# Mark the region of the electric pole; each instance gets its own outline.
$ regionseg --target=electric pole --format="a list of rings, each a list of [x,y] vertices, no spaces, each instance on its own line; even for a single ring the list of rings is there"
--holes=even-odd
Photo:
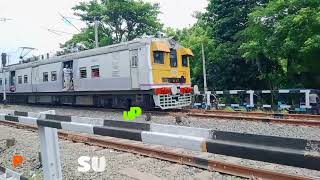
[[[99,21],[98,23],[96,16],[94,19],[95,36],[95,40],[96,48],[100,47],[99,46],[98,33],[98,25]]]
[[[6,85],[5,81],[6,83],[5,72],[5,67],[7,59],[7,55],[6,53],[2,53],[1,55],[2,67],[2,78],[3,94],[3,104],[6,105],[6,90],[5,85]]]
[[[206,63],[204,50],[204,46],[202,43],[202,52],[203,66],[203,72],[204,86],[204,92],[207,92],[208,88],[207,90],[207,85],[206,70],[206,64],[204,63]]]
[[[206,109],[210,109],[211,107],[211,101],[210,99],[211,95],[211,91],[208,91],[207,84],[206,68],[206,63],[204,50],[204,46],[202,43],[202,50],[203,66],[203,70],[204,86],[204,93],[206,101]]]
[[[5,18],[0,18],[0,22],[1,21],[5,22],[11,20],[13,19]]]

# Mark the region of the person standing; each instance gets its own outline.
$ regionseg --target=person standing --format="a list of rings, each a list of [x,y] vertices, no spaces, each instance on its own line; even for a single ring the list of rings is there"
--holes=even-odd
[[[70,90],[71,76],[72,71],[69,67],[67,64],[63,70],[64,82],[64,90],[66,91]]]

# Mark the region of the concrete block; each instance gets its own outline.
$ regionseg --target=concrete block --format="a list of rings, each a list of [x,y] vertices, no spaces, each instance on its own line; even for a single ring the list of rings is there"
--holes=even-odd
[[[156,144],[168,146],[181,148],[198,151],[206,152],[206,142],[205,138],[194,137],[188,136],[179,135],[163,133],[153,132],[143,131],[141,135],[142,137],[142,141],[146,143]]]
[[[93,128],[93,126],[92,125],[84,124],[77,123],[61,122],[61,126],[63,130],[67,130],[68,131],[84,133],[92,134],[94,133]]]
[[[101,118],[91,118],[85,117],[71,116],[71,122],[77,123],[88,124],[94,125],[97,126],[103,126],[104,122],[105,121]]]
[[[151,124],[150,127],[151,127],[151,131],[154,132],[164,133],[180,135],[197,137],[206,138],[210,138],[212,137],[212,133],[210,129],[199,128],[187,127],[170,125],[158,124]]]
[[[133,140],[138,141],[142,141],[141,136],[141,132],[140,130],[130,129],[121,128],[115,127],[99,126],[95,126],[94,129],[94,134],[98,135],[114,137],[119,138]]]
[[[37,118],[27,117],[18,117],[19,122],[25,124],[37,126]]]

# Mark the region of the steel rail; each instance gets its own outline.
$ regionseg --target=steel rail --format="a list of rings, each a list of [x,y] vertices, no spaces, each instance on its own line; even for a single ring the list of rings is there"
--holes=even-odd
[[[266,117],[282,118],[293,119],[302,119],[315,120],[319,120],[320,122],[320,115],[301,114],[289,114],[279,113],[261,112],[247,112],[235,111],[217,110],[203,110],[191,109],[188,111],[193,112],[200,113],[217,114],[236,115],[234,114],[241,115],[251,116]]]
[[[238,165],[222,161],[206,159],[191,155],[180,153],[174,150],[163,150],[156,146],[139,143],[127,143],[131,141],[129,141],[116,138],[103,138],[94,136],[71,133],[64,131],[59,131],[59,137],[63,139],[70,140],[76,142],[85,143],[94,146],[98,146],[107,148],[111,148],[127,152],[136,153],[141,155],[168,161],[200,168],[232,175],[253,179],[255,178],[266,179],[294,180],[309,180],[313,179],[312,177],[293,175],[278,172],[267,170]],[[0,122],[1,125],[10,126],[17,128],[31,130],[35,131],[38,129],[33,126],[21,124],[13,122]]]
[[[320,127],[320,121],[312,120],[307,120],[289,119],[283,119],[267,117],[241,116],[237,115],[231,115],[217,114],[199,113],[187,113],[188,116],[200,117],[211,118],[229,119],[236,120],[258,121],[270,123],[276,123],[285,124],[296,125],[313,126]]]

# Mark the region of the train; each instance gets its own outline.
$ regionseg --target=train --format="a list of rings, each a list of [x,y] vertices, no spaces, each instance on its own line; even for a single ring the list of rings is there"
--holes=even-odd
[[[0,74],[0,97],[2,98],[3,90],[6,91],[8,103],[46,104],[59,105],[70,105],[91,106],[111,108],[127,108],[132,106],[136,106],[146,109],[172,109],[185,107],[191,105],[193,89],[191,85],[190,68],[190,59],[193,55],[192,50],[183,46],[171,38],[165,38],[145,37],[126,42],[88,50],[72,53],[60,56],[44,57],[38,59],[26,61],[22,61],[16,64],[5,66]]]

